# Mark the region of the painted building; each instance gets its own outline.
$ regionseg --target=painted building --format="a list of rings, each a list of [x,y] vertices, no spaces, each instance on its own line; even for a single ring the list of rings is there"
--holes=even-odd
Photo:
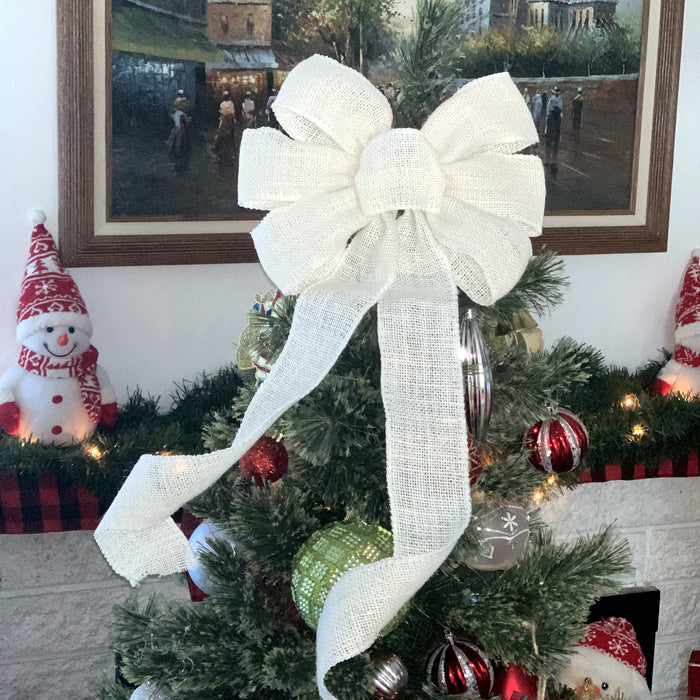
[[[484,33],[490,29],[510,29],[515,30],[527,24],[528,16],[527,0],[465,0],[465,27],[468,32],[478,34]]]
[[[582,30],[597,28],[608,28],[613,27],[617,0],[528,0],[528,18],[527,25],[535,27],[553,27],[559,30],[572,34]]]
[[[608,28],[613,27],[617,0],[465,0],[465,29],[471,34],[480,34],[492,30],[506,29],[517,30],[523,27],[552,27],[560,31],[573,34],[579,31],[599,27]]]
[[[248,0],[244,2],[214,2],[210,0],[207,4],[206,16],[207,22],[207,35],[210,40],[220,45],[255,46],[271,46],[271,33],[272,11],[270,0]]]

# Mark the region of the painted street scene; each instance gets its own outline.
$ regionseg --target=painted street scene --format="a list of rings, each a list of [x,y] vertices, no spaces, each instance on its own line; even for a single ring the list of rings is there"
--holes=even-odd
[[[238,147],[245,128],[278,127],[271,107],[287,74],[298,62],[315,53],[325,54],[360,71],[385,95],[394,109],[396,126],[418,126],[437,105],[470,80],[496,72],[509,71],[529,109],[541,139],[533,150],[543,159],[547,181],[547,214],[621,212],[631,207],[644,0],[418,0],[250,0],[235,3],[200,0],[113,0],[111,18],[111,142],[108,146],[108,220],[118,221],[252,218],[251,212],[237,207]]]

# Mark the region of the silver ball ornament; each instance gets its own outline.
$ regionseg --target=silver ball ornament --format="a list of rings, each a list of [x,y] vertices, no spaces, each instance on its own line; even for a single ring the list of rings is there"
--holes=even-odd
[[[189,539],[189,544],[194,551],[198,561],[202,551],[213,551],[207,542],[207,539],[220,539],[226,541],[235,553],[235,544],[226,530],[219,525],[204,521],[193,532]],[[211,578],[199,562],[198,566],[193,568],[188,568],[188,572],[195,585],[203,592],[209,594],[213,587]]]
[[[172,700],[172,697],[168,691],[157,687],[149,682],[146,682],[136,688],[130,696],[130,700]]]

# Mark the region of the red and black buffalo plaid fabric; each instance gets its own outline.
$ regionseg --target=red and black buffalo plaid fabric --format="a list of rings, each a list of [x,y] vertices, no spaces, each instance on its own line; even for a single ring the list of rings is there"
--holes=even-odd
[[[0,534],[19,534],[42,533],[77,530],[93,530],[97,527],[100,517],[106,510],[107,504],[100,504],[97,498],[84,487],[74,485],[67,479],[51,474],[1,474],[0,479]]]
[[[581,474],[580,483],[600,482],[618,480],[631,480],[649,478],[674,477],[696,477],[700,475],[698,452],[694,451],[687,456],[677,460],[665,459],[660,465],[651,467],[642,463],[632,465],[606,465],[600,468],[595,468]]]

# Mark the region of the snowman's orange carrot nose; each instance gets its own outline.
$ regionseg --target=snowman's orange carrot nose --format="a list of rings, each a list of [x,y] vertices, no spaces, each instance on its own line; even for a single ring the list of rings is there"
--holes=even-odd
[[[58,345],[62,347],[68,344],[68,337],[66,333],[63,333],[57,340]]]

